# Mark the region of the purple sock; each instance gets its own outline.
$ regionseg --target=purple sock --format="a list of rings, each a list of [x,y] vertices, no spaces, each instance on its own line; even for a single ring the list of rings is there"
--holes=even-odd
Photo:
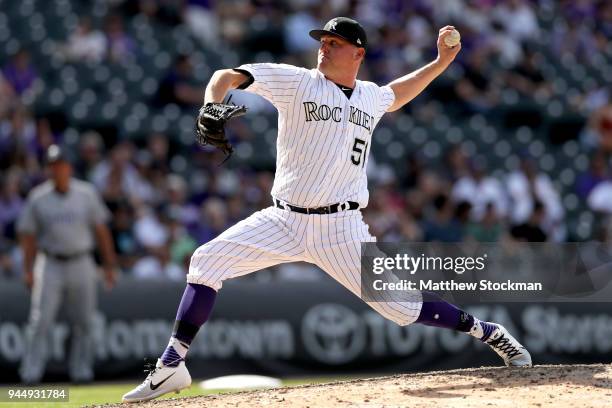
[[[216,298],[217,292],[213,289],[207,286],[188,283],[177,311],[176,319],[173,331],[173,336],[187,344],[191,344],[200,327],[207,321],[211,313]]]
[[[183,350],[187,349],[195,337],[199,329],[208,319],[212,310],[216,297],[217,292],[213,289],[207,286],[188,283],[184,292],[177,313],[172,335],[172,337],[181,343],[176,347]],[[183,358],[170,343],[161,356],[162,363],[167,366],[177,366]]]
[[[441,298],[433,292],[422,291],[423,301],[422,308],[416,322],[426,325],[446,328],[465,332],[469,332],[474,324],[474,317],[466,312],[459,309]]]

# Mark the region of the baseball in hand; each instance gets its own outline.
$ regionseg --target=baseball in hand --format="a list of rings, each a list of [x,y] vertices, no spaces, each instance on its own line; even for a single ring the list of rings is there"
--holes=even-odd
[[[460,42],[461,38],[460,33],[455,29],[454,29],[444,38],[444,42],[448,47],[452,47],[451,48],[455,46]]]

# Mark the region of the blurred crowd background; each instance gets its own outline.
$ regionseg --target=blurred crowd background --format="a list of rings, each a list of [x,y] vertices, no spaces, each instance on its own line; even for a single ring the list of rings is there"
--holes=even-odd
[[[551,241],[611,240],[612,180],[609,175],[612,143],[612,2],[603,0],[384,0],[326,0],[209,0],[0,0],[0,277],[19,280],[21,273],[21,256],[15,236],[15,223],[28,192],[46,178],[42,152],[54,142],[71,151],[76,177],[94,182],[113,214],[111,226],[123,274],[145,279],[183,279],[193,249],[255,211],[269,206],[275,163],[276,113],[270,103],[244,92],[234,91],[232,101],[249,105],[249,114],[231,123],[227,132],[237,152],[225,165],[221,153],[196,147],[193,142],[193,121],[203,98],[204,87],[214,70],[252,62],[284,62],[314,68],[318,44],[307,33],[337,15],[354,17],[366,27],[370,45],[359,78],[384,84],[435,59],[438,28],[453,23],[462,34],[462,52],[449,70],[403,110],[385,115],[375,132],[369,164],[370,204],[363,212],[372,234],[382,241],[496,242],[502,240]],[[262,276],[302,278],[299,264],[269,271]]]

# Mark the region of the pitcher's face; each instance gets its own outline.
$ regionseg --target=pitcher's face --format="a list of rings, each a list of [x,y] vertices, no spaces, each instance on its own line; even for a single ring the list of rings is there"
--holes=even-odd
[[[318,60],[317,68],[325,75],[337,73],[348,69],[352,69],[356,62],[360,63],[364,54],[364,50],[355,46],[342,38],[331,35],[323,35],[320,40],[320,46],[318,52]]]

